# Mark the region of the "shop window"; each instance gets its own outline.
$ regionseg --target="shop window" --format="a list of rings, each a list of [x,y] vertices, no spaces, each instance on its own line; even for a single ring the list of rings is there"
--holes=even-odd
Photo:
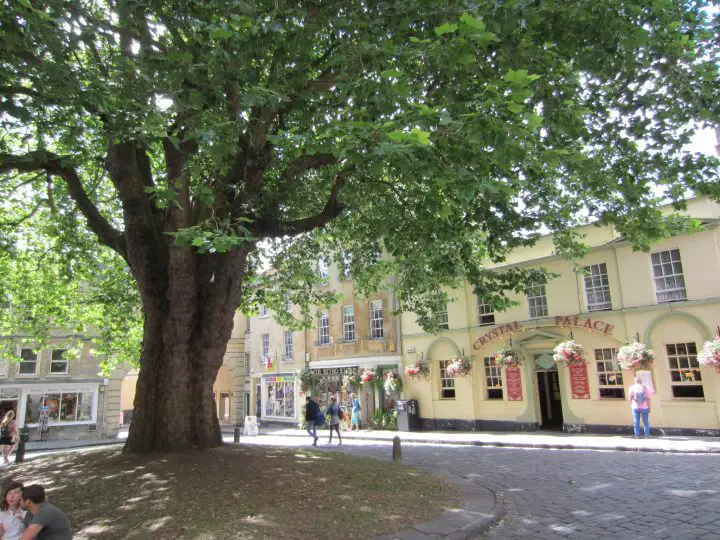
[[[535,318],[544,317],[548,316],[548,308],[545,284],[541,283],[536,283],[529,286],[526,291],[529,309],[529,318]]]
[[[617,350],[613,348],[604,348],[594,350],[598,377],[599,393],[600,398],[608,398],[625,399],[625,394],[622,371],[619,366],[616,359]]]
[[[51,357],[50,374],[68,374],[68,360],[62,357],[66,353],[66,349],[52,349]]]
[[[347,305],[343,307],[343,343],[350,343],[355,342],[356,338],[355,331],[355,326],[354,305]]]
[[[496,366],[494,357],[484,357],[484,374],[486,390],[486,399],[498,399],[502,400],[503,398],[502,371],[500,367]]]
[[[449,329],[449,321],[448,316],[447,305],[445,305],[444,309],[434,312],[434,316],[440,329],[447,330]]]
[[[269,311],[266,305],[261,305],[259,309],[259,316],[262,318],[267,318],[269,315]]]
[[[325,345],[329,344],[329,340],[330,336],[329,331],[329,316],[327,311],[321,313],[319,320],[318,331],[318,345]]]
[[[588,311],[610,310],[612,307],[606,263],[601,263],[584,267],[585,274],[584,278]]]
[[[439,360],[440,384],[441,398],[446,399],[455,399],[455,388],[454,384],[455,380],[447,375],[446,369],[450,362],[450,360]]]
[[[383,304],[382,300],[375,300],[370,302],[370,339],[384,339],[384,334]]]
[[[477,317],[478,325],[482,326],[485,325],[490,325],[495,323],[495,316],[492,308],[489,304],[485,303],[478,299],[477,304]]]
[[[284,331],[284,356],[283,360],[287,362],[291,362],[294,358],[293,335],[293,331]]]
[[[687,343],[667,344],[666,349],[671,378],[673,396],[679,398],[704,398],[704,393],[701,374],[697,358],[697,348],[694,342]]]
[[[27,395],[26,400],[25,425],[39,423],[40,406],[48,406],[48,423],[92,422],[92,405],[95,393],[89,392],[62,392],[60,393],[34,394]]]
[[[651,259],[655,284],[656,296],[658,302],[669,302],[686,300],[687,296],[682,265],[680,257],[680,253],[678,249],[674,249],[651,254]]]
[[[34,375],[37,373],[37,369],[38,357],[36,352],[31,349],[22,348],[20,355],[23,361],[19,365],[19,375]]]
[[[265,385],[265,395],[264,411],[266,417],[295,418],[295,384],[294,379],[288,380],[284,377],[269,378]]]

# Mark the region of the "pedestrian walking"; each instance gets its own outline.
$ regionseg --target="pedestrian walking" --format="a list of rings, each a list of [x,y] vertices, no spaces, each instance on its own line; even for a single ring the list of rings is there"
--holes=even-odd
[[[355,393],[351,393],[351,398],[352,414],[351,421],[351,430],[354,431],[355,429],[360,430],[360,414],[361,408],[360,403]]]
[[[15,414],[13,410],[9,410],[0,424],[0,444],[5,465],[10,464],[9,457],[14,447],[15,442],[18,438],[17,424],[15,420]]]
[[[4,540],[19,540],[22,536],[26,528],[24,522],[26,513],[21,507],[21,495],[23,484],[19,482],[12,482],[4,489],[0,503],[0,537]]]
[[[339,441],[338,445],[342,445],[342,441],[340,433],[340,422],[342,414],[342,410],[337,402],[337,398],[333,395],[331,398],[331,403],[327,409],[327,415],[330,419],[329,424],[330,434],[328,444],[332,444],[333,430],[336,431]]]
[[[317,415],[319,411],[319,407],[316,401],[311,396],[307,396],[306,399],[305,416],[307,433],[313,438],[313,446],[317,446],[318,437],[316,431],[316,423]]]
[[[635,377],[635,383],[629,388],[629,398],[631,402],[631,406],[633,417],[634,437],[640,438],[640,420],[642,419],[644,430],[644,437],[650,438],[649,414],[650,412],[650,393],[648,388],[644,385],[642,377]]]
[[[53,505],[46,502],[45,490],[41,485],[36,484],[23,487],[21,497],[21,507],[29,512],[24,519],[27,527],[20,540],[42,539],[49,540],[72,540],[71,524],[65,513]]]

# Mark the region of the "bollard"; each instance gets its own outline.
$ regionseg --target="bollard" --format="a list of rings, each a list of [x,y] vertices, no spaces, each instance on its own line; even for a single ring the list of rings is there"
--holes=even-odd
[[[16,463],[21,463],[24,461],[25,447],[25,441],[21,438],[17,445],[15,460]]]
[[[399,436],[394,436],[393,441],[392,458],[394,462],[401,461],[402,459],[401,442]]]
[[[238,426],[236,426],[234,430],[234,442],[235,444],[239,444],[240,440],[240,427]]]

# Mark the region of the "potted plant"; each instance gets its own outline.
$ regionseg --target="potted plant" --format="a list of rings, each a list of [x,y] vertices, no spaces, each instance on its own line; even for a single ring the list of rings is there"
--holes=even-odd
[[[352,374],[347,374],[343,376],[343,384],[347,387],[359,388],[362,383],[361,375],[358,373],[354,373]]]
[[[405,374],[414,380],[425,379],[426,381],[429,377],[430,372],[429,367],[425,364],[421,362],[416,363],[407,365],[405,368]]]
[[[720,372],[720,335],[717,335],[714,340],[705,342],[702,350],[697,358],[699,364],[705,366],[710,366],[714,367],[716,371]]]
[[[499,367],[513,368],[518,367],[522,364],[521,357],[514,351],[509,347],[503,347],[496,353],[495,358],[495,365]]]
[[[462,377],[469,375],[471,371],[472,365],[470,361],[462,357],[452,357],[450,362],[446,368],[446,375],[453,378]]]
[[[371,386],[377,383],[378,377],[376,371],[372,369],[365,369],[361,375],[361,380],[362,384],[366,384]]]
[[[617,360],[622,370],[641,369],[649,369],[652,365],[655,359],[655,353],[644,344],[636,341],[630,344],[625,345],[620,348],[617,353]]]
[[[583,346],[573,340],[569,340],[561,343],[556,346],[553,351],[554,353],[553,358],[557,364],[565,364],[566,366],[579,365],[585,364],[584,351]]]
[[[397,372],[394,371],[386,372],[384,386],[385,392],[389,394],[395,392],[402,392],[402,380]]]
[[[297,378],[300,381],[301,391],[306,392],[311,388],[318,382],[318,378],[316,374],[306,367],[298,368],[295,373]]]

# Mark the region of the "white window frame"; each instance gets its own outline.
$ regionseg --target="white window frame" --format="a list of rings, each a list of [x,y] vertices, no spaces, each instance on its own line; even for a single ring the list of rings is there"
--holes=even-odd
[[[18,366],[17,377],[36,377],[37,375],[42,351],[40,350],[35,353],[35,369],[33,373],[21,373],[21,369],[22,365],[26,365],[24,359]],[[22,352],[25,350],[33,351],[34,349],[27,347],[20,348],[18,356],[22,357]]]
[[[265,333],[261,335],[262,345],[262,357],[263,359],[267,357],[269,355],[270,351],[270,337],[269,333]]]
[[[265,318],[269,317],[269,310],[266,305],[262,304],[264,305],[260,305],[259,310],[259,317],[261,318]]]
[[[598,394],[600,399],[605,400],[622,400],[626,399],[624,384],[624,377],[622,371],[617,361],[617,349],[613,348],[599,348],[594,350],[594,355],[598,381]],[[621,391],[619,396],[601,395],[604,389],[617,391]]]
[[[676,248],[651,253],[650,258],[657,303],[667,303],[687,300],[687,292],[682,265],[680,250]],[[669,260],[662,260],[665,254],[669,256]],[[666,286],[672,282],[672,287]],[[678,286],[678,281],[683,284]]]
[[[612,309],[612,303],[607,270],[607,264],[603,262],[583,267],[585,271],[584,279],[587,307],[587,311],[600,311]]]
[[[502,368],[497,366],[495,363],[495,357],[483,357],[485,389],[485,399],[490,400],[496,400],[500,401],[504,400],[504,390],[502,374]],[[490,390],[500,390],[500,395],[490,396]]]
[[[69,372],[69,360],[61,357],[55,360],[55,353],[58,352],[63,353],[67,352],[67,349],[51,349],[50,358],[50,362],[49,375],[67,375]],[[64,371],[53,371],[53,364],[59,364],[63,362],[65,367]]]
[[[58,388],[55,384],[51,385],[39,384],[41,385],[31,385],[28,391],[24,390],[20,393],[18,404],[18,423],[19,427],[24,427],[33,428],[38,426],[38,423],[25,423],[25,419],[27,406],[27,396],[43,396],[49,394],[58,394],[87,393],[92,395],[91,400],[91,416],[90,420],[57,422],[50,420],[48,426],[88,425],[97,423],[97,414],[99,394],[99,383],[79,386],[69,382],[67,386],[63,385]]]
[[[545,284],[543,283],[536,283],[529,286],[526,291],[526,295],[528,303],[528,310],[529,318],[540,318],[547,317],[549,312]]]
[[[322,346],[329,345],[330,341],[329,324],[329,313],[326,311],[322,311],[319,318],[318,329],[318,345]]]
[[[329,265],[327,261],[323,258],[318,260],[317,267],[318,275],[321,281],[326,281],[329,279]]]
[[[434,314],[435,319],[437,322],[439,327],[444,330],[449,330],[449,321],[447,303],[443,310],[435,311]]]
[[[440,388],[440,399],[447,400],[452,400],[456,399],[455,379],[446,375],[446,368],[452,360],[438,360],[438,368]],[[449,395],[445,396],[444,392],[448,393],[452,392],[452,396]]]
[[[352,257],[346,252],[341,252],[341,271],[343,280],[348,280],[351,278],[350,267],[352,261]]]
[[[293,332],[285,330],[284,333],[284,356],[283,360],[286,362],[292,362],[294,359],[294,347]]]
[[[668,367],[673,398],[676,399],[705,399],[702,377],[699,364],[697,360],[698,348],[696,342],[665,343],[665,350],[668,360]],[[702,396],[693,397],[675,396],[674,387],[689,387],[700,387]],[[677,373],[678,381],[673,378],[673,373]],[[670,347],[675,347],[675,353],[671,353]],[[678,367],[673,367],[673,361],[675,361]],[[681,348],[686,349],[681,353]],[[686,376],[690,373],[691,377]],[[685,362],[685,366],[681,365]]]
[[[495,315],[493,310],[491,306],[477,298],[477,324],[480,326],[491,325],[495,324]]]
[[[370,302],[370,339],[373,340],[384,339],[384,329],[383,306],[383,300],[374,300]]]
[[[349,305],[343,305],[343,343],[352,343],[356,341],[355,320],[355,307],[353,303]]]
[[[0,357],[0,378],[6,378],[8,375],[8,368],[9,362],[5,359],[1,359]]]

